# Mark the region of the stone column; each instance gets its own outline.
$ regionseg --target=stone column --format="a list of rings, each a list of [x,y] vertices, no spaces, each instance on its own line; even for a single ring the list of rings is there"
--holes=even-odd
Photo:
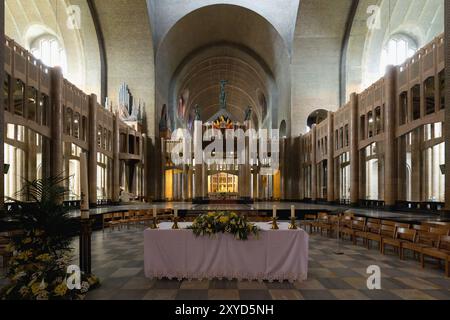
[[[283,199],[287,199],[288,197],[287,182],[286,162],[287,164],[286,157],[286,148],[287,142],[285,137],[280,137],[279,146],[279,154],[280,160],[279,164],[280,176],[280,198]]]
[[[311,152],[311,199],[314,203],[317,199],[317,163],[316,165],[317,159],[317,143],[316,138],[317,134],[316,130],[316,125],[313,125],[312,129],[311,130],[311,147],[312,145]]]
[[[51,176],[55,177],[62,174],[64,170],[63,161],[64,163],[63,146],[63,78],[62,71],[60,67],[51,68],[51,111],[52,109],[51,119]]]
[[[97,96],[93,93],[89,98],[89,137],[88,142],[89,142],[88,165],[89,199],[90,205],[95,207],[97,203]]]
[[[119,115],[116,113],[114,117],[113,136],[113,186],[112,199],[113,203],[118,203],[120,199],[120,134]]]
[[[3,0],[0,3],[0,17],[2,17],[0,25],[0,65],[2,68],[0,74],[0,84],[4,84],[4,72],[3,72],[5,61],[5,25],[4,21],[5,13],[5,1]],[[2,146],[0,149],[0,211],[3,207],[4,203],[4,140],[4,129],[0,130],[0,145]],[[1,127],[5,128],[4,115],[4,100],[3,97],[0,101],[0,123]]]
[[[182,183],[182,199],[183,201],[187,201],[189,198],[189,166],[185,164],[184,166],[183,164]]]
[[[303,141],[304,143],[303,135],[300,135],[299,140],[299,163],[298,167],[299,173],[299,200],[304,200],[304,182],[305,180],[303,166],[304,160],[303,162],[304,150],[304,146]]]
[[[423,131],[420,127],[411,132],[411,202],[421,202],[422,188],[421,189],[422,182],[422,173],[425,173],[422,159],[422,149]]]
[[[386,99],[384,115],[384,125],[385,137],[384,146],[385,152],[384,156],[385,161],[384,184],[384,194],[385,206],[388,208],[392,208],[395,206],[397,198],[397,177],[396,146],[395,132],[396,88],[396,68],[388,65],[385,77],[385,99]]]
[[[334,140],[334,115],[332,112],[328,112],[328,122],[327,133],[328,137],[327,146],[327,200],[329,202],[334,202],[335,198],[334,193]]]
[[[194,132],[193,139],[195,166],[195,171],[194,182],[195,188],[193,198],[196,200],[202,198],[203,194],[202,186],[203,182],[203,168],[202,163],[203,163],[202,140],[203,126],[201,121],[196,120],[194,123]]]
[[[201,166],[202,183],[201,188],[201,196],[202,198],[206,198],[208,195],[208,167],[206,163],[204,161],[203,164]]]
[[[165,194],[166,184],[165,175],[166,177],[166,145],[164,137],[159,139],[160,143],[160,151],[161,149],[160,159],[159,172],[161,172],[160,185],[161,183],[161,191],[159,197],[161,199],[167,199],[167,195]],[[172,191],[172,196],[174,199],[175,195],[175,187],[174,189],[175,173],[173,169],[172,172],[172,187],[171,185]]]
[[[350,96],[350,108],[351,110],[349,130],[350,130],[350,170],[350,201],[351,205],[355,206],[358,204],[360,195],[359,194],[359,188],[360,190],[359,181],[359,150],[358,146],[359,140],[358,127],[359,129],[358,116],[358,97],[356,93],[352,93]]]
[[[445,164],[446,162],[445,171],[445,210],[448,214],[450,211],[450,2],[445,0],[445,34],[444,38],[445,52],[445,116],[444,126],[445,146]]]
[[[246,135],[245,138],[245,154],[244,175],[244,196],[247,200],[251,198],[251,175],[250,154],[250,137]],[[251,121],[246,120],[248,121],[245,121],[245,126],[248,130],[252,130]]]

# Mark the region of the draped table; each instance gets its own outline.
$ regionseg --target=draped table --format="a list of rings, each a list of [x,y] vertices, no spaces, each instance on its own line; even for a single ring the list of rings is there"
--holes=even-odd
[[[228,279],[268,281],[302,281],[307,279],[308,263],[309,235],[302,229],[288,230],[288,223],[279,223],[279,230],[270,230],[271,224],[267,223],[256,223],[260,230],[259,238],[251,236],[247,241],[236,240],[231,234],[217,234],[211,237],[205,236],[196,237],[191,230],[184,229],[191,223],[179,223],[180,230],[171,230],[172,223],[161,223],[158,229],[145,229],[144,234],[144,253],[145,275],[149,278],[190,279],[203,279],[224,278]]]

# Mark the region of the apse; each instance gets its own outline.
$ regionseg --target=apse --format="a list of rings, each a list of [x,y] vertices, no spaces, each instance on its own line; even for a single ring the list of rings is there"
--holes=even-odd
[[[252,120],[255,127],[277,127],[280,119],[287,119],[290,111],[290,93],[289,56],[286,43],[271,23],[260,15],[246,8],[234,5],[211,5],[193,11],[178,21],[165,36],[156,52],[156,68],[157,88],[156,103],[159,110],[157,117],[161,116],[161,110],[164,104],[168,104],[169,116],[173,127],[180,127],[189,122],[194,107],[198,104],[202,120],[206,121],[219,109],[219,80],[227,80],[228,110],[238,122],[243,121],[246,109],[250,106],[254,110]],[[184,114],[180,115],[176,112],[180,103],[184,104]]]

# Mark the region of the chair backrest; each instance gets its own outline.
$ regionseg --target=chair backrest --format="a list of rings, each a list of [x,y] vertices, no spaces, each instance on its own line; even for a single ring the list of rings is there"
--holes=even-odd
[[[318,217],[317,215],[318,220],[327,220],[328,218],[328,213],[325,213],[321,212],[323,213],[318,213]]]
[[[113,214],[113,218],[116,219],[122,219],[123,217],[123,212],[117,212]]]
[[[380,233],[382,236],[386,236],[394,238],[396,229],[396,227],[391,225],[384,225],[382,224],[380,228]]]
[[[450,236],[446,235],[441,235],[439,239],[438,249],[450,250]]]
[[[107,214],[103,214],[103,221],[106,222],[111,221],[113,217],[114,216],[110,213],[105,213]]]
[[[383,225],[393,226],[394,227],[396,223],[394,221],[388,220],[382,220],[381,223]]]
[[[395,225],[397,228],[403,228],[408,229],[410,228],[410,224],[406,223],[402,223],[396,222]]]
[[[396,231],[396,238],[402,240],[410,241],[411,242],[415,242],[416,240],[417,231],[413,229],[405,228],[397,228]]]
[[[315,214],[305,214],[304,219],[307,220],[315,220],[317,217],[317,215]]]
[[[377,234],[381,233],[380,232],[381,225],[377,223],[367,222],[366,227],[366,231]]]
[[[426,225],[414,225],[413,224],[412,229],[417,230],[418,233],[424,232],[428,232],[430,231],[430,227]]]
[[[376,224],[381,224],[381,219],[373,218],[368,218],[367,221],[368,222]]]
[[[365,226],[366,226],[365,220],[353,220],[352,223],[351,228],[354,230],[358,230],[362,231],[365,230]]]
[[[350,212],[345,212],[344,215],[344,217],[354,217],[354,213]]]
[[[354,217],[353,220],[358,221],[363,221],[365,223],[366,222],[366,218],[364,217]]]

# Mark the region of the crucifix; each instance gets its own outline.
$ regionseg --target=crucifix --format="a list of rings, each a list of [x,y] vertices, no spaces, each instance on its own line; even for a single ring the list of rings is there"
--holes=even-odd
[[[227,80],[221,80],[220,83],[220,95],[219,100],[221,109],[226,109],[227,97],[227,95],[225,91],[225,87],[228,82]]]

